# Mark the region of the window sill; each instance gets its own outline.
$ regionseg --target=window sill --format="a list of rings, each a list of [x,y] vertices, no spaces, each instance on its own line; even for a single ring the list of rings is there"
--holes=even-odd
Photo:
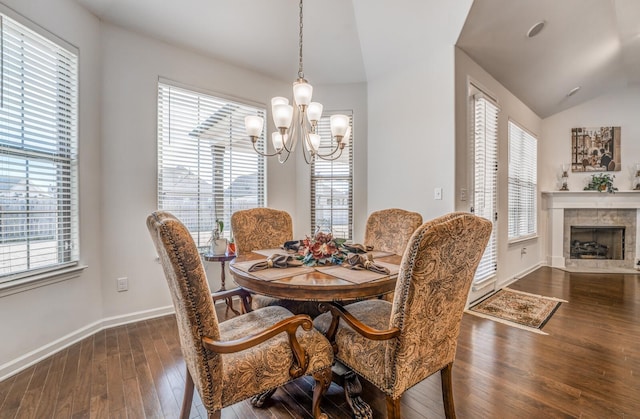
[[[79,277],[83,270],[88,267],[85,265],[74,266],[27,277],[12,281],[0,284],[0,298],[44,286],[50,285],[59,282]]]
[[[539,236],[536,233],[535,235],[531,235],[529,236],[512,239],[508,241],[508,245],[510,246],[512,245],[516,245],[521,243],[538,239]]]

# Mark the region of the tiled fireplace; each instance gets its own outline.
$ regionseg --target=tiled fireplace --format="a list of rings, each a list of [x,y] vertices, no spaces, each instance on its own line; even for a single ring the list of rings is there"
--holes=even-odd
[[[614,194],[586,191],[578,192],[543,192],[549,216],[548,221],[549,237],[547,253],[549,266],[554,267],[587,271],[591,269],[634,269],[640,257],[640,246],[638,242],[640,238],[640,193],[630,191],[618,192]]]

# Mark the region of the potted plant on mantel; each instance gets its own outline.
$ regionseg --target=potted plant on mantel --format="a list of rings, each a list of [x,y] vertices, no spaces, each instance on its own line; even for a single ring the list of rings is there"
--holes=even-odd
[[[597,191],[601,192],[606,191],[609,193],[613,193],[619,189],[613,186],[613,179],[616,177],[607,173],[600,173],[598,174],[593,174],[589,183],[584,189],[590,191]]]

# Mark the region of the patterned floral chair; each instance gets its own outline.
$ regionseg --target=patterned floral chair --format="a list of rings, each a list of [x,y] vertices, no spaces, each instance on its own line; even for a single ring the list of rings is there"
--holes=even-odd
[[[342,307],[336,304],[327,305],[328,312],[317,317],[313,322],[316,327],[327,334],[336,351],[336,359],[372,383],[386,394],[388,418],[400,418],[400,398],[406,390],[438,371],[441,371],[443,396],[446,418],[455,418],[451,375],[461,320],[472,280],[491,233],[491,222],[469,213],[453,213],[425,223],[416,230],[410,240],[402,260],[393,303],[377,299],[358,302]]]
[[[419,213],[407,211],[402,209],[393,208],[372,212],[368,217],[365,230],[364,245],[369,246],[373,246],[374,250],[378,250],[403,255],[406,246],[413,233],[423,222],[422,216]]]
[[[210,418],[219,418],[221,409],[243,400],[269,392],[293,379],[306,374],[312,375],[316,381],[312,404],[312,411],[315,418],[327,418],[320,410],[320,399],[330,385],[333,354],[330,344],[324,336],[312,328],[311,317],[304,315],[295,316],[282,307],[270,307],[251,312],[219,323],[217,318],[207,280],[197,248],[189,232],[183,224],[170,213],[160,211],[152,214],[147,218],[147,225],[160,258],[175,307],[182,352],[187,366],[185,391],[180,418],[188,418],[193,397],[194,383]]]
[[[293,239],[292,217],[285,211],[269,208],[255,208],[237,211],[231,216],[231,226],[236,246],[236,254],[241,255],[259,249],[280,248],[285,242]],[[320,314],[317,303],[278,299],[261,295],[253,295],[252,305],[254,309],[277,305],[285,307],[295,314],[308,314],[314,317]]]
[[[423,222],[422,216],[418,213],[396,208],[391,208],[372,212],[367,219],[364,242],[364,246],[372,246],[374,250],[392,252],[399,255],[403,255],[406,246],[413,233]],[[393,292],[381,297],[392,303],[394,296]]]

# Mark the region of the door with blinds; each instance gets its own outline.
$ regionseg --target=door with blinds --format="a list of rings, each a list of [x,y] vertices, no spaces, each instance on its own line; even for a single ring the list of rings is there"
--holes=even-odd
[[[493,225],[492,234],[477,270],[471,290],[470,301],[474,301],[495,290],[497,267],[497,173],[498,117],[499,109],[495,101],[472,85],[471,105],[472,109],[472,129],[471,142],[473,161],[473,175],[472,212],[491,221]]]

